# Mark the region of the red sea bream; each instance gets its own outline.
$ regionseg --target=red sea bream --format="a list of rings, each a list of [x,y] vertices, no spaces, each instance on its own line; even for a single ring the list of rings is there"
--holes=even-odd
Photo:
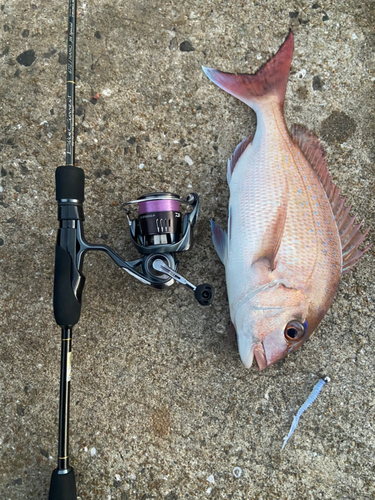
[[[357,249],[368,234],[359,232],[361,224],[356,224],[337,187],[333,182],[327,168],[324,151],[316,136],[300,125],[295,125],[288,131],[283,114],[283,105],[293,52],[293,35],[291,31],[277,54],[254,75],[226,73],[203,67],[206,76],[221,88],[249,105],[256,112],[257,124],[255,135],[244,139],[237,147],[228,163],[227,179],[230,190],[228,227],[226,232],[215,223],[211,222],[214,246],[225,267],[231,320],[236,330],[240,355],[245,367],[250,368],[255,356],[259,369],[266,368],[300,347],[317,327],[333,302],[341,274],[348,271],[368,248],[361,250]]]

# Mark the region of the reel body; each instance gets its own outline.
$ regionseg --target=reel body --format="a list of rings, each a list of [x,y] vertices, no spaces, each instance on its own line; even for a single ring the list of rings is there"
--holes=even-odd
[[[144,256],[140,263],[142,274],[149,280],[151,285],[160,289],[170,286],[174,283],[174,278],[162,271],[154,268],[154,262],[159,259],[171,270],[176,272],[179,264],[176,253],[189,250],[193,245],[193,228],[196,222],[199,210],[199,199],[197,194],[193,193],[189,194],[186,199],[181,199],[177,194],[155,192],[142,196],[138,199],[125,203],[129,226],[130,237],[138,252]],[[180,209],[180,203],[184,203],[192,208],[191,212],[186,213],[182,216]],[[131,209],[138,204],[138,217],[131,219]]]
[[[127,210],[130,234],[133,243],[139,252],[144,256],[140,263],[143,275],[153,287],[161,289],[171,285],[176,281],[187,286],[192,289],[198,302],[202,305],[210,305],[213,299],[213,287],[208,284],[199,285],[197,288],[176,272],[179,264],[176,253],[186,251],[193,247],[193,228],[197,220],[199,209],[199,199],[197,193],[191,193],[184,199],[173,193],[154,192],[140,197],[139,199],[128,202],[123,206],[130,207],[138,203],[138,218],[130,219],[130,209]],[[191,206],[191,211],[181,216],[180,203]]]

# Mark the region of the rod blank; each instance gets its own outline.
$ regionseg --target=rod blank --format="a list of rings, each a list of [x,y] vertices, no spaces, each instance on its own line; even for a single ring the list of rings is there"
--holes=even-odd
[[[67,102],[66,125],[66,165],[74,166],[75,162],[75,70],[76,34],[76,0],[70,0],[69,3],[68,40],[67,69]]]

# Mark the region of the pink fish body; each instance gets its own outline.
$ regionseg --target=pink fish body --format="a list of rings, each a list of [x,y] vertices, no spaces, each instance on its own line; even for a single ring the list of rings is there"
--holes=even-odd
[[[293,51],[293,35],[291,31],[277,54],[254,75],[236,75],[203,68],[206,75],[220,87],[246,103],[257,113],[257,126],[255,135],[244,140],[237,147],[228,165],[227,178],[230,190],[228,225],[227,233],[212,221],[213,243],[225,267],[231,320],[236,330],[240,355],[245,367],[250,368],[255,356],[259,369],[266,368],[300,347],[316,328],[333,302],[341,274],[349,270],[367,249],[361,251],[357,249],[368,233],[359,233],[361,224],[354,224],[355,217],[351,217],[338,188],[333,184],[324,159],[324,151],[316,136],[302,126],[295,125],[289,134],[283,115],[283,104]]]

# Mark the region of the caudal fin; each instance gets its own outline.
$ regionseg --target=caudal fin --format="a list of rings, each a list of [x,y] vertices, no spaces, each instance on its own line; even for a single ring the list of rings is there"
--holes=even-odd
[[[255,110],[261,103],[264,99],[268,99],[275,95],[281,106],[283,106],[291,62],[292,61],[294,42],[293,33],[290,31],[284,42],[276,54],[262,67],[254,74],[236,74],[223,72],[213,69],[202,67],[203,71],[210,80],[224,90],[247,104]]]

